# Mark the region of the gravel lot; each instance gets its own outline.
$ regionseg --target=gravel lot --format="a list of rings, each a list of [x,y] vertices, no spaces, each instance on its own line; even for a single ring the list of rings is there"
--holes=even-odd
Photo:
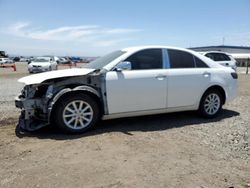
[[[17,66],[17,73],[9,69],[0,69],[0,162],[0,187],[133,187],[201,187],[205,188],[216,187],[250,187],[250,82],[250,75],[239,74],[239,96],[232,102],[225,105],[222,115],[215,119],[209,120],[200,118],[193,112],[177,113],[106,121],[100,123],[96,129],[85,134],[79,135],[64,135],[51,128],[47,128],[32,134],[20,135],[15,132],[19,111],[14,106],[14,96],[19,92],[22,85],[17,83],[17,79],[27,74],[25,64],[21,63]],[[246,71],[239,68],[239,72]]]

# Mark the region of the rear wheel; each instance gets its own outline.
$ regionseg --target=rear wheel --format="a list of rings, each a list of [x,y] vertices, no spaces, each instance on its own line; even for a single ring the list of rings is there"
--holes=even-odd
[[[97,103],[93,98],[88,95],[80,93],[76,94],[73,94],[68,96],[62,100],[60,100],[55,111],[55,117],[56,123],[58,126],[60,128],[64,131],[71,133],[80,133],[84,132],[92,127],[96,124],[99,119],[100,115],[100,112],[99,107]]]
[[[213,118],[217,116],[220,112],[222,107],[222,103],[223,99],[221,94],[218,90],[214,90],[208,90],[203,96],[200,103],[199,111],[202,116],[208,118]]]

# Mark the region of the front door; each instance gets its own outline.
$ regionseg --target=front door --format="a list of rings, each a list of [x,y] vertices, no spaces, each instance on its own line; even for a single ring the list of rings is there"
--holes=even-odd
[[[109,114],[126,112],[141,111],[147,110],[162,109],[166,108],[167,92],[167,84],[164,70],[136,70],[132,71],[125,71],[119,72],[111,71],[106,74],[106,84],[107,98]]]
[[[166,108],[167,103],[167,83],[166,70],[163,69],[162,50],[160,49],[146,49],[138,52],[132,55],[124,61],[130,61],[132,66],[131,70],[121,71],[111,71],[106,74],[106,83],[107,101],[109,114],[131,112],[150,110],[162,109]]]

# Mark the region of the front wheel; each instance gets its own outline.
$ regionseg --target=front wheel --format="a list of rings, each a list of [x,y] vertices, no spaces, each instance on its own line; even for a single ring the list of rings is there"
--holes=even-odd
[[[55,121],[59,128],[60,128],[64,131],[71,133],[80,133],[84,132],[92,127],[96,124],[99,119],[100,115],[100,112],[98,104],[93,98],[88,95],[80,93],[76,93],[78,94],[73,94],[66,97],[59,101],[59,105],[58,103],[55,112]]]
[[[220,92],[216,90],[208,90],[202,97],[199,108],[199,111],[202,116],[208,118],[213,118],[217,116],[220,112],[222,108],[222,96]]]

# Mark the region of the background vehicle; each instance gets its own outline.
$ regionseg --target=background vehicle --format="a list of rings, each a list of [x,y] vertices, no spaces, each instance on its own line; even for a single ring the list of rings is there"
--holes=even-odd
[[[13,62],[14,61],[9,58],[0,58],[0,64],[4,64],[8,63],[12,64]]]
[[[22,114],[20,118],[19,126],[23,129],[30,131],[38,129],[52,122],[65,131],[73,133],[78,133],[83,132],[94,126],[99,119],[108,119],[144,115],[191,110],[198,110],[201,115],[207,118],[212,118],[218,115],[224,103],[235,98],[237,93],[237,74],[234,70],[220,65],[200,54],[193,51],[180,48],[157,46],[144,46],[138,47],[128,48],[110,53],[87,64],[81,69],[74,69],[62,70],[38,74],[22,78],[18,81],[26,84],[21,94],[16,99],[16,106],[22,109]]]
[[[33,59],[32,60],[28,65],[28,71],[31,73],[42,72],[54,70],[57,70],[57,62],[59,58],[51,56],[52,57],[48,56],[44,56],[42,57],[37,57]]]
[[[29,58],[27,57],[23,57],[21,56],[19,60],[21,62],[29,62]]]
[[[0,57],[5,58],[9,57],[8,56],[5,52],[6,51],[0,51]]]
[[[207,52],[202,52],[200,53],[211,59],[215,61],[224,66],[230,67],[235,70],[237,69],[236,63],[238,62],[229,54],[224,52],[214,51],[211,51]]]
[[[13,61],[18,62],[20,61],[20,57],[16,56],[17,57],[13,57]]]
[[[72,62],[68,59],[70,58],[66,58],[63,57],[59,58],[59,64],[70,64]]]

